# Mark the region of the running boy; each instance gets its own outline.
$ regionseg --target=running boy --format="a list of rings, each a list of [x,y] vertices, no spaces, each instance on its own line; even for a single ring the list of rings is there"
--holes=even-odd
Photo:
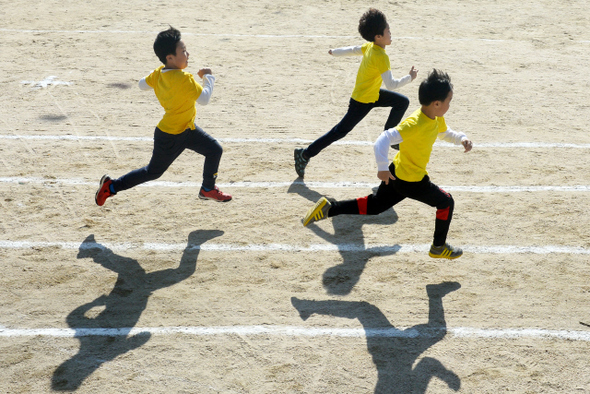
[[[362,37],[369,42],[359,46],[348,47],[329,50],[329,54],[336,56],[363,56],[358,71],[355,86],[350,99],[348,110],[343,119],[327,133],[309,145],[306,149],[298,148],[294,150],[295,169],[299,177],[304,177],[305,169],[310,159],[318,154],[325,148],[345,136],[375,107],[392,107],[384,128],[386,130],[396,126],[401,120],[409,104],[409,100],[406,96],[392,91],[407,84],[415,79],[418,71],[412,67],[409,74],[399,79],[394,79],[390,67],[390,60],[384,48],[392,43],[390,28],[384,15],[381,11],[371,8],[360,18],[358,30]],[[383,82],[388,90],[380,88]]]
[[[108,197],[143,183],[159,178],[182,152],[187,148],[205,156],[202,186],[197,197],[201,198],[222,202],[230,201],[232,197],[220,191],[215,182],[222,153],[222,146],[195,124],[196,111],[195,104],[206,105],[209,101],[212,94],[215,78],[208,68],[200,69],[197,74],[203,81],[203,86],[197,83],[192,74],[183,71],[188,65],[189,54],[178,30],[171,27],[167,30],[159,33],[154,43],[154,51],[163,64],[146,77],[139,80],[139,87],[143,90],[153,89],[160,103],[165,110],[165,114],[154,131],[154,146],[151,160],[147,166],[132,171],[117,179],[112,179],[105,174],[100,181],[100,186],[95,196],[96,205],[102,206]]]
[[[464,133],[454,131],[448,128],[443,117],[448,110],[453,96],[452,84],[449,75],[438,70],[433,70],[419,87],[419,99],[421,107],[396,127],[384,131],[375,142],[374,149],[378,170],[378,178],[382,181],[376,194],[351,200],[338,201],[321,198],[307,213],[303,221],[304,227],[315,221],[343,214],[361,214],[376,215],[388,209],[408,197],[437,208],[433,243],[429,252],[430,257],[453,259],[460,257],[463,253],[460,248],[453,247],[446,242],[454,207],[454,201],[452,196],[431,182],[426,169],[432,151],[432,147],[437,137],[465,148],[465,152],[472,150],[472,143]],[[393,144],[399,144],[399,151],[395,156],[393,162],[388,166],[388,147]]]

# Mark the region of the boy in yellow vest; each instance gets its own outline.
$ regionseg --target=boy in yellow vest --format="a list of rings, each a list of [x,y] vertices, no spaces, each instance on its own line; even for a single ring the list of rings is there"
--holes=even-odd
[[[472,143],[464,133],[453,131],[447,126],[443,117],[448,110],[453,96],[452,84],[449,75],[438,70],[433,70],[419,87],[419,99],[421,107],[396,127],[384,131],[375,142],[374,149],[378,170],[378,178],[382,181],[376,193],[368,196],[351,200],[337,201],[322,197],[307,213],[303,221],[304,227],[310,223],[330,217],[343,214],[377,215],[392,207],[407,197],[437,208],[433,241],[429,253],[430,257],[453,259],[460,257],[463,253],[461,249],[449,245],[446,240],[453,213],[454,203],[452,196],[431,182],[426,169],[432,150],[432,146],[437,138],[462,146],[468,153],[472,148]],[[388,150],[391,144],[399,144],[399,151],[395,156],[392,163],[388,165]]]
[[[320,153],[323,149],[345,136],[375,107],[392,107],[384,128],[386,130],[396,126],[401,120],[409,104],[409,100],[406,96],[392,91],[407,84],[415,79],[418,71],[412,67],[409,74],[399,79],[394,79],[391,71],[389,58],[384,48],[392,43],[390,28],[384,14],[380,11],[372,8],[360,17],[358,30],[362,37],[369,42],[361,46],[355,46],[328,50],[330,54],[336,56],[363,56],[357,75],[355,86],[349,102],[349,108],[343,119],[327,133],[315,141],[306,148],[298,148],[294,150],[295,168],[298,176],[304,177],[306,167],[310,159]],[[381,84],[385,84],[386,89],[381,89]]]
[[[197,83],[191,73],[183,71],[188,65],[189,54],[178,30],[171,27],[167,30],[159,33],[154,43],[154,51],[163,64],[146,77],[139,80],[139,87],[143,90],[153,89],[160,103],[165,110],[165,114],[154,131],[154,146],[151,160],[147,166],[130,172],[117,179],[112,179],[105,174],[100,181],[100,186],[95,195],[96,205],[103,206],[107,198],[138,185],[159,178],[186,148],[205,156],[202,186],[197,197],[207,199],[222,202],[230,201],[232,197],[228,194],[221,192],[215,184],[218,168],[222,153],[222,146],[212,137],[195,124],[196,111],[195,104],[206,105],[209,101],[212,94],[215,78],[208,68],[200,69],[197,74],[203,81],[203,86]]]

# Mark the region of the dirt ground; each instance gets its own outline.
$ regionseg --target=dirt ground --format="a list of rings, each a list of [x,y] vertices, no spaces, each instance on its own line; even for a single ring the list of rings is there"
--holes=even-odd
[[[232,2],[130,1],[125,3],[60,1],[16,2],[0,0],[0,126],[0,392],[161,393],[590,393],[589,329],[590,271],[590,202],[589,119],[590,9],[585,1],[374,1],[260,1]],[[418,107],[418,84],[434,66],[451,74],[455,95],[446,119],[451,128],[466,132],[475,144],[472,152],[437,143],[428,169],[432,179],[452,193],[457,204],[448,242],[465,248],[465,256],[453,261],[430,260],[426,252],[433,231],[433,209],[408,200],[377,217],[338,217],[303,228],[300,218],[322,194],[341,199],[365,196],[378,184],[371,144],[381,132],[388,111],[376,108],[339,144],[332,145],[309,163],[304,182],[295,175],[292,151],[328,131],[345,113],[360,59],[330,57],[327,49],[363,43],[357,32],[358,17],[372,5],[386,12],[394,41],[387,49],[394,76],[402,77],[415,65],[419,79],[399,90],[411,100],[409,113]],[[186,151],[159,181],[121,193],[98,208],[92,200],[102,174],[118,177],[149,162],[153,129],[163,113],[153,93],[138,90],[137,81],[159,65],[151,47],[156,34],[171,25],[181,30],[190,54],[189,72],[210,66],[217,79],[211,104],[197,108],[197,124],[221,141],[224,151],[217,183],[235,199],[224,205],[197,199],[203,159]]]

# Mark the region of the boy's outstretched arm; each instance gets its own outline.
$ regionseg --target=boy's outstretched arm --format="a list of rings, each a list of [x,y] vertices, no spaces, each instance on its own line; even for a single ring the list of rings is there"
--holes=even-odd
[[[331,49],[327,52],[331,55],[336,56],[362,56],[363,54],[362,50],[362,46],[348,46],[350,47],[345,47],[333,49]]]
[[[449,128],[445,132],[439,133],[438,138],[456,145],[462,145],[465,149],[464,153],[466,153],[472,150],[473,144],[471,140],[467,137],[465,133],[455,131]]]
[[[400,88],[405,85],[413,81],[417,75],[418,71],[413,65],[410,71],[406,76],[396,80],[393,76],[391,69],[381,74],[382,79],[385,86],[388,90],[394,90]]]
[[[214,86],[215,78],[212,74],[209,68],[199,70],[198,74],[203,80],[203,89],[196,102],[201,105],[205,105],[208,104],[212,95]]]

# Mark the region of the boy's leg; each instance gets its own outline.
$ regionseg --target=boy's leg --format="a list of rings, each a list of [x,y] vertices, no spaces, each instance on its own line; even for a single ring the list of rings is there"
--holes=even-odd
[[[391,180],[387,186],[383,181],[380,185],[376,193],[355,199],[338,201],[322,197],[307,213],[303,221],[304,226],[310,223],[327,218],[344,214],[355,215],[377,215],[385,211],[404,199],[405,197],[399,194],[395,189]]]
[[[174,135],[166,133],[156,128],[154,135],[154,146],[151,159],[148,165],[142,168],[134,170],[126,174],[119,178],[112,181],[115,193],[126,190],[143,183],[159,178],[182,152],[185,148],[182,140],[182,136],[185,132],[179,135]]]
[[[383,89],[381,89],[379,99],[375,104],[375,106],[382,107],[391,107],[390,113],[384,127],[384,131],[396,126],[400,123],[409,105],[409,99],[405,96],[396,92]],[[394,149],[399,150],[399,143],[391,146]]]
[[[429,254],[432,257],[442,257],[452,259],[462,256],[462,250],[458,248],[454,248],[446,243],[446,241],[454,209],[454,201],[451,195],[430,181],[429,177],[425,176],[420,182],[405,182],[398,179],[395,181],[397,189],[408,197],[437,208],[435,223],[435,228],[432,247]]]
[[[376,193],[363,197],[351,200],[336,201],[328,215],[330,217],[345,214],[377,215],[385,211],[403,200],[405,197],[396,190],[394,183],[390,180],[388,184],[381,182]],[[395,168],[392,162],[389,168],[392,174],[395,174]]]
[[[332,204],[332,207],[328,213],[328,217],[330,217],[345,214],[368,215],[377,215],[385,211],[403,200],[405,197],[399,194],[395,189],[391,180],[387,186],[383,181],[380,185],[376,193],[366,196],[350,200],[336,201]]]
[[[209,199],[221,202],[230,201],[232,197],[228,194],[221,192],[215,185],[220,161],[223,151],[222,147],[217,140],[208,134],[199,127],[195,125],[195,130],[189,130],[189,134],[187,138],[187,148],[205,156],[205,160],[203,170],[203,180],[201,189],[199,193],[199,198],[204,199]]]
[[[154,146],[151,160],[148,165],[142,168],[134,170],[117,179],[113,180],[106,174],[101,179],[99,188],[95,195],[95,201],[97,205],[102,206],[108,197],[116,194],[120,191],[126,190],[142,183],[159,178],[180,154],[184,148],[179,142],[177,136],[167,134],[156,128],[154,134]]]
[[[367,115],[374,106],[373,104],[366,104],[360,103],[352,99],[350,99],[348,111],[347,112],[341,121],[328,132],[309,145],[305,150],[303,156],[307,160],[317,155],[322,150],[336,141],[344,137]]]
[[[374,104],[375,107],[391,107],[390,113],[384,127],[384,131],[394,127],[400,123],[409,105],[409,99],[405,96],[399,93],[383,89],[380,90],[379,99]]]
[[[195,125],[195,130],[190,130],[190,134],[187,143],[187,148],[205,156],[205,160],[203,170],[203,180],[202,187],[209,190],[214,188],[223,149],[217,140],[208,134],[199,127]]]

